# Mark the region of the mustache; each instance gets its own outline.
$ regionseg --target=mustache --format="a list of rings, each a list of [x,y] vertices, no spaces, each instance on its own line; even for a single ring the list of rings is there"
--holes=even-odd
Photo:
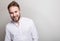
[[[13,16],[13,18],[17,17],[18,16]]]
[[[19,16],[13,16],[13,18],[17,17]]]

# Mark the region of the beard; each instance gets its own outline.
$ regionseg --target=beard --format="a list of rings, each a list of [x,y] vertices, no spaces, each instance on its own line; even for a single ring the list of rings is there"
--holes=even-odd
[[[19,21],[20,17],[21,16],[16,15],[18,16],[15,16],[11,17],[12,21],[17,22]]]

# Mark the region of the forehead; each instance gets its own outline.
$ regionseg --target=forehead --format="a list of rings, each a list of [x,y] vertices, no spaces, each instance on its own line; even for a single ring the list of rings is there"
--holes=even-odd
[[[10,12],[19,11],[19,8],[16,6],[11,6],[9,9]]]

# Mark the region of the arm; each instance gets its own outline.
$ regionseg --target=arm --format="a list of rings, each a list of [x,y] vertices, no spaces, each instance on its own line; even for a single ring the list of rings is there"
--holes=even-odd
[[[10,33],[7,28],[6,26],[6,31],[5,40],[3,41],[11,41],[10,34]]]
[[[38,41],[38,33],[36,28],[33,22],[33,20],[31,26],[31,30],[32,40],[34,41]]]

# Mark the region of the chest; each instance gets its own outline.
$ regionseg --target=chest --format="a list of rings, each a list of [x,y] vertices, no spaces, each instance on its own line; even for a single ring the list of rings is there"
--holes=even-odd
[[[12,35],[20,35],[20,36],[24,35],[28,35],[30,32],[30,25],[26,23],[22,24],[21,24],[18,26],[14,25],[10,26],[10,30],[9,30]]]

